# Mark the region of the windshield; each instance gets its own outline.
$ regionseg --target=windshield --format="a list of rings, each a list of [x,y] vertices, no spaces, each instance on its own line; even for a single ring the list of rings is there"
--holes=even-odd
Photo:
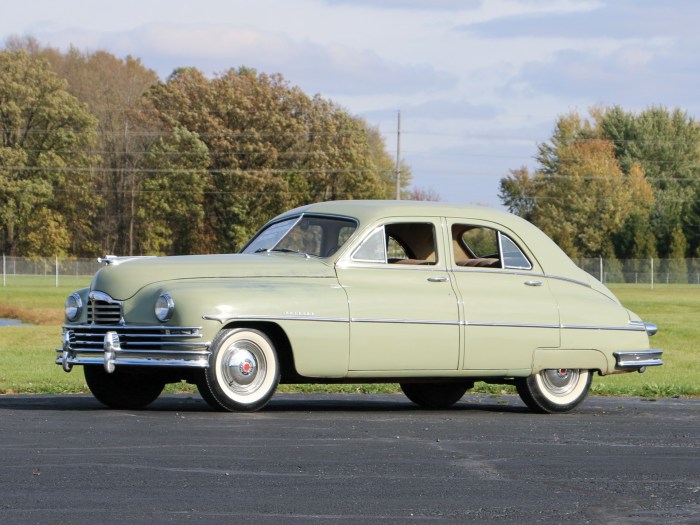
[[[324,258],[329,257],[336,253],[357,228],[357,224],[354,220],[334,217],[307,215],[302,215],[270,224],[259,232],[257,236],[252,239],[244,249],[242,253],[257,253],[266,251],[289,252]]]

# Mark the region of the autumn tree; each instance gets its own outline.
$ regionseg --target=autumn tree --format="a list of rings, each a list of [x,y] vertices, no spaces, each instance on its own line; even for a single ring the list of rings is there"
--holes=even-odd
[[[177,69],[164,83],[135,57],[118,58],[104,51],[84,52],[71,48],[65,53],[25,37],[8,39],[6,56],[17,56],[26,62],[17,72],[9,62],[2,71],[6,100],[0,108],[4,120],[5,144],[0,152],[2,242],[7,253],[69,253],[73,255],[228,252],[237,251],[256,229],[275,214],[295,206],[318,200],[394,197],[396,185],[394,164],[378,131],[322,96],[309,97],[278,74],[268,75],[242,66],[209,79],[194,68]],[[23,93],[35,84],[47,86],[50,96]],[[24,126],[30,129],[19,146],[9,138]],[[402,164],[402,189],[410,182],[410,169]],[[47,109],[39,115],[31,104]],[[28,104],[22,97],[37,99]]]
[[[47,61],[40,57],[31,56],[24,51],[0,51],[0,128],[2,132],[0,146],[0,222],[3,252],[12,255],[39,256],[82,252],[89,249],[90,228],[95,218],[94,197],[90,191],[92,168],[97,161],[92,151],[96,121],[84,105],[67,92],[67,84],[52,72]]]
[[[209,151],[208,177],[206,182],[204,234],[207,244],[199,247],[205,251],[228,252],[238,250],[252,233],[269,218],[291,207],[318,200],[345,198],[375,198],[385,196],[384,180],[370,144],[364,122],[349,115],[334,104],[318,96],[311,99],[298,88],[289,86],[281,75],[265,75],[248,68],[232,69],[211,80],[193,67],[175,71],[166,82],[153,87],[148,97],[165,129],[170,130],[180,127],[196,134]]]
[[[204,242],[203,236],[203,223],[205,214],[204,203],[208,175],[209,155],[207,147],[196,134],[181,128],[175,128],[172,133],[161,137],[155,145],[149,149],[137,202],[137,214],[136,237],[138,244],[136,251],[140,253],[168,255],[199,253]]]
[[[510,176],[501,181],[501,197],[511,210],[531,220],[550,236],[571,256],[616,256],[614,240],[629,218],[647,216],[654,198],[640,165],[633,165],[628,174],[624,173],[615,155],[614,143],[597,137],[592,126],[574,113],[558,120],[551,143],[540,145],[538,156],[541,168],[532,176],[524,169],[513,171]]]
[[[94,179],[96,194],[102,196],[99,212],[104,219],[96,224],[93,233],[103,253],[135,254],[139,243],[135,229],[139,214],[137,205],[144,181],[143,170],[151,160],[147,158],[149,149],[157,143],[160,135],[157,121],[151,117],[144,95],[150,86],[157,82],[157,77],[153,71],[146,68],[138,60],[131,57],[120,59],[107,52],[84,53],[72,48],[64,55],[56,55],[51,60],[54,70],[68,82],[68,90],[86,104],[98,121],[97,144],[101,162]]]
[[[682,235],[689,256],[699,248],[696,230],[691,225],[697,212],[694,206],[694,196],[700,188],[700,126],[684,112],[678,109],[671,111],[661,107],[654,107],[637,114],[624,111],[616,106],[602,111],[596,116],[597,126],[601,133],[615,144],[616,156],[626,174],[636,164],[640,165],[654,192],[655,206],[649,219],[659,251],[664,256],[669,256],[673,243],[677,243]]]
[[[617,257],[630,258],[667,257],[680,246],[686,246],[686,256],[696,252],[700,239],[693,225],[700,222],[695,216],[699,211],[693,200],[700,186],[700,131],[696,122],[678,110],[670,112],[662,108],[653,108],[637,115],[614,108],[593,108],[590,121],[573,112],[557,120],[551,139],[538,147],[538,168],[532,176],[526,170],[514,171],[501,181],[501,199],[510,210],[534,221],[548,224],[560,239],[571,239],[564,244],[584,248],[583,238],[590,238],[583,230],[573,229],[570,222],[557,222],[580,208],[570,208],[572,201],[598,202],[599,209],[607,213],[619,208],[625,218],[622,223],[607,231]],[[558,182],[562,175],[571,177],[571,170],[578,172],[589,171],[590,184],[567,188]],[[613,194],[602,199],[593,196],[604,188],[595,181],[605,179],[611,181]],[[590,145],[588,153],[592,154],[591,148],[600,149],[600,143],[607,143],[605,155],[581,156],[586,144]],[[628,207],[622,207],[620,193],[632,197]],[[595,221],[597,212],[589,207],[590,221]],[[611,172],[610,160],[615,160],[617,167]],[[586,248],[581,254],[597,255]],[[571,196],[570,191],[579,191],[583,195]]]
[[[426,188],[422,187],[415,187],[408,193],[407,198],[408,200],[421,201],[430,201],[437,202],[441,200],[441,196],[434,188],[430,187]]]

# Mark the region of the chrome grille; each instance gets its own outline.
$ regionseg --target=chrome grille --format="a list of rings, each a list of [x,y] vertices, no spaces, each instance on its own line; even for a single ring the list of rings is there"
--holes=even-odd
[[[123,349],[137,349],[142,350],[148,348],[158,349],[186,344],[193,344],[188,342],[190,340],[201,339],[200,327],[167,327],[145,326],[103,326],[99,327],[81,326],[69,326],[69,331],[73,346],[77,349],[90,349],[102,350],[105,333],[112,331],[118,333]]]
[[[104,325],[116,325],[123,324],[122,303],[113,299],[106,294],[93,292],[89,296],[87,307],[87,320],[89,324]]]

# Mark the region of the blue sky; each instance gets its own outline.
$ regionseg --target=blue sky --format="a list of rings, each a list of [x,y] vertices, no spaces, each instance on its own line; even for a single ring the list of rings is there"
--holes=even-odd
[[[415,186],[434,189],[446,201],[499,206],[498,182],[511,169],[533,165],[537,144],[549,139],[556,117],[574,110],[584,114],[594,105],[617,105],[638,112],[651,106],[680,107],[696,119],[700,114],[700,30],[700,2],[685,0],[265,0],[122,0],[113,3],[90,0],[28,0],[4,4],[0,18],[0,42],[11,36],[33,36],[42,43],[66,50],[71,44],[84,51],[105,49],[121,57],[132,54],[165,79],[175,67],[193,66],[210,75],[243,65],[268,73],[279,73],[310,95],[318,93],[381,129],[390,152],[396,149],[397,111],[402,113],[401,157],[412,167]]]

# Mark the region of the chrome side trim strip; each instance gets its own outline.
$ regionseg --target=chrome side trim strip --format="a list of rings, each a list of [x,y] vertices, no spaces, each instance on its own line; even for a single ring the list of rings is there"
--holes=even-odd
[[[467,326],[492,327],[521,328],[538,328],[559,329],[561,328],[559,324],[549,324],[527,323],[517,323],[495,322],[472,322],[468,321],[463,324]]]
[[[510,275],[525,276],[533,278],[539,278],[554,279],[584,286],[584,287],[591,288],[591,284],[579,280],[557,275],[539,273],[530,271],[515,271],[511,269],[492,268],[472,267],[454,267],[449,270],[455,273],[482,273],[487,274]]]
[[[232,321],[243,320],[287,321],[307,321],[330,322],[340,322],[345,323],[349,322],[349,318],[322,317],[318,317],[311,315],[239,315],[215,314],[213,315],[205,315],[201,317],[206,320],[218,321],[222,324]]]
[[[291,315],[286,316],[264,315],[234,315],[217,314],[203,316],[203,319],[217,321],[223,324],[231,321],[244,320],[287,321],[305,321],[326,322],[345,323],[349,322],[356,323],[397,324],[439,325],[471,326],[513,328],[539,328],[573,330],[600,330],[623,331],[642,331],[646,329],[644,324],[632,323],[628,326],[582,325],[566,325],[541,323],[494,322],[442,320],[408,319],[384,318],[365,318],[355,317],[348,319],[343,318]]]
[[[647,332],[648,336],[653,336],[658,332],[658,328],[655,324],[642,321],[634,321],[630,320],[629,323],[630,325],[638,327],[640,331],[643,330]]]
[[[388,319],[374,318],[376,319],[368,318],[351,318],[350,321],[354,323],[373,323],[396,324],[409,324],[432,325],[450,325],[459,326],[463,324],[459,321],[428,320],[410,320],[394,319],[386,318]]]
[[[615,326],[593,325],[561,325],[561,329],[572,330],[597,330],[620,331],[645,331],[644,326],[640,326],[631,324],[627,326]]]

